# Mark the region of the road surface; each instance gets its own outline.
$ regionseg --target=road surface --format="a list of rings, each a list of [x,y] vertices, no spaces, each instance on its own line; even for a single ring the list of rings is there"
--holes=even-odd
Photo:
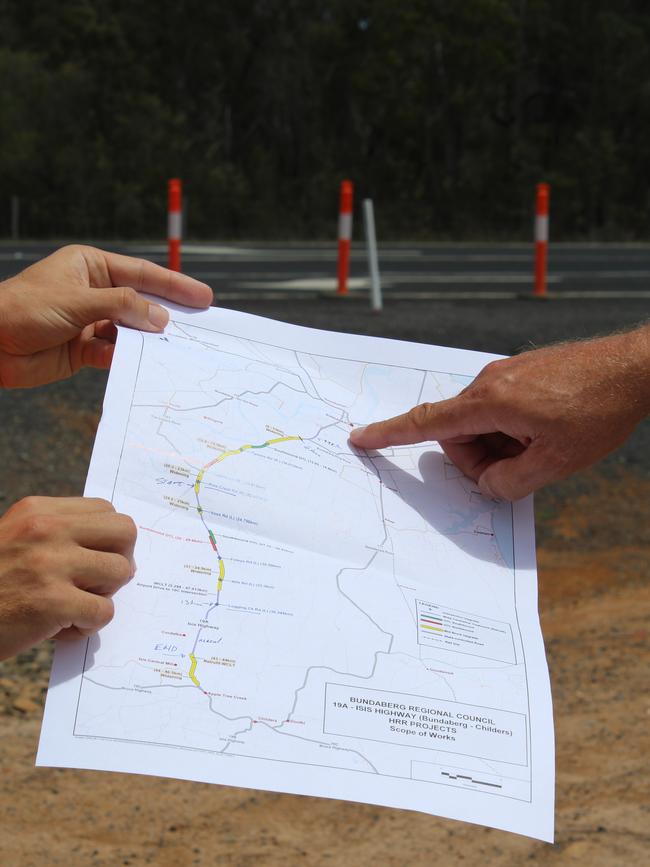
[[[532,244],[413,244],[381,244],[379,251],[382,286],[388,298],[398,297],[404,300],[473,297],[507,299],[532,292],[533,253]],[[183,255],[183,271],[209,283],[222,298],[251,297],[271,297],[290,294],[308,296],[335,288],[336,244],[300,243],[289,244],[235,243],[192,243],[185,244]],[[650,245],[635,244],[625,245],[553,244],[549,261],[549,292],[564,297],[621,297],[650,298]],[[15,273],[60,246],[63,242],[1,242],[0,247],[0,279]],[[166,264],[166,245],[152,243],[95,242],[98,246]],[[367,262],[363,245],[357,243],[352,250],[350,287],[352,292],[368,291]]]

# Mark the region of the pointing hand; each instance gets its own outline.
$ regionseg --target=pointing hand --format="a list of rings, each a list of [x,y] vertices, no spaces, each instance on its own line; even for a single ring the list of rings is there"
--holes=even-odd
[[[487,365],[470,386],[453,399],[417,406],[405,414],[351,431],[351,443],[367,450],[437,440],[447,455],[486,495],[515,500],[589,465],[620,445],[650,410],[650,326],[646,325],[631,332],[582,342],[574,342],[529,352]]]

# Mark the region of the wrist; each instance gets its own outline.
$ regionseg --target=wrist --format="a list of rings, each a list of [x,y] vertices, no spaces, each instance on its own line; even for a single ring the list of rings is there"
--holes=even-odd
[[[7,350],[8,346],[8,338],[12,330],[15,329],[16,324],[13,320],[12,311],[16,304],[16,300],[15,283],[17,278],[14,276],[0,282],[0,350]]]
[[[630,410],[641,420],[650,413],[650,323],[631,330],[604,339],[611,344],[606,348],[608,354],[618,369],[618,378],[621,388],[627,393],[630,403]]]
[[[26,308],[23,299],[24,289],[21,285],[21,273],[0,282],[0,390],[16,387],[13,385],[16,357],[20,354],[16,349],[16,343],[25,332],[25,323],[21,312]]]

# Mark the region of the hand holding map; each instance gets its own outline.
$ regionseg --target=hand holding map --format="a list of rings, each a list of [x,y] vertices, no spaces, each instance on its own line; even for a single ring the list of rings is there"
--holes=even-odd
[[[82,245],[68,245],[4,282],[0,294],[0,387],[11,388],[37,386],[68,377],[83,367],[108,368],[112,358],[116,334],[115,322],[147,331],[161,332],[168,320],[168,311],[153,299],[147,299],[140,293],[145,292],[191,307],[207,307],[213,300],[212,291],[207,285],[182,274],[172,272],[154,263]]]
[[[110,502],[93,498],[68,498],[28,497],[13,505],[0,519],[0,606],[3,622],[0,632],[0,660],[15,655],[46,639],[79,638],[94,632],[107,624],[113,616],[113,604],[110,597],[132,577],[134,570],[133,551],[137,530],[131,517],[117,514]]]

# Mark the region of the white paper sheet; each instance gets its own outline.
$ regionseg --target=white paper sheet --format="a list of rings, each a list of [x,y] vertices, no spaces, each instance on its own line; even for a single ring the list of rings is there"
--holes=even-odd
[[[191,312],[170,307],[173,316],[164,336],[121,329],[85,493],[106,498],[138,523],[137,576],[115,597],[116,617],[97,637],[56,648],[37,764],[139,773],[374,803],[483,824],[551,841],[553,836],[554,746],[549,679],[538,618],[532,497],[512,505],[486,499],[431,443],[364,454],[347,443],[350,427],[397,414],[413,405],[454,395],[493,357],[486,354],[305,329],[227,310]]]

